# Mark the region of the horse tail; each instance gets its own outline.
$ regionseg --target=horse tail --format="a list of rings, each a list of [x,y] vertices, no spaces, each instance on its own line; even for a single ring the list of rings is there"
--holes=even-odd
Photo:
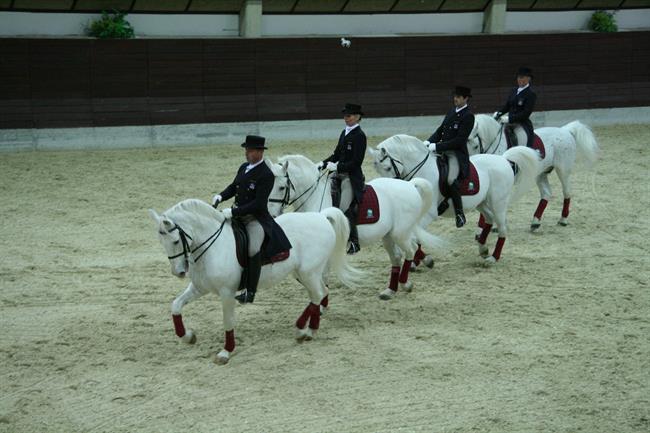
[[[586,163],[589,168],[593,167],[598,157],[599,151],[599,147],[595,137],[591,129],[586,125],[576,120],[565,125],[561,128],[569,131],[576,141],[579,158]]]
[[[336,236],[336,241],[334,250],[328,261],[330,267],[336,274],[341,282],[347,287],[354,288],[362,284],[365,278],[365,273],[351,265],[347,253],[347,242],[349,237],[350,229],[348,219],[340,209],[332,207],[322,210],[320,213],[325,216],[333,228]]]
[[[536,180],[541,170],[540,155],[536,150],[523,146],[516,146],[507,150],[503,155],[508,161],[516,165],[512,168],[515,172],[515,180],[512,194],[510,200],[511,204],[525,194],[536,182]]]
[[[446,246],[446,242],[437,236],[433,235],[425,230],[420,223],[432,206],[434,197],[431,183],[425,179],[421,178],[415,178],[408,182],[414,185],[420,196],[421,197],[422,205],[418,215],[417,223],[414,228],[414,234],[420,244],[428,249],[443,250]]]

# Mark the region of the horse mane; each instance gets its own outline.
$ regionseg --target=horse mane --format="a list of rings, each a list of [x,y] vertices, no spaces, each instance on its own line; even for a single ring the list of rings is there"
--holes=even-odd
[[[205,219],[223,221],[223,215],[207,203],[199,199],[185,199],[164,212],[163,215],[168,217],[174,221],[178,222],[179,221],[192,224],[200,223]]]
[[[297,155],[285,155],[279,158],[278,163],[282,165],[286,162],[289,162],[289,168],[294,185],[302,185],[307,186],[313,183],[318,176],[318,170],[313,162],[305,156],[296,154]],[[292,170],[293,166],[297,169]]]
[[[495,120],[492,116],[485,114],[476,114],[475,117],[475,124],[478,129],[477,133],[481,138],[482,140],[490,142],[496,138],[499,132],[500,128],[500,123]]]
[[[426,149],[423,145],[421,140],[416,137],[404,134],[399,134],[390,137],[380,143],[377,147],[379,150],[383,148],[391,155],[398,153],[401,155],[407,154],[416,155],[426,152]]]

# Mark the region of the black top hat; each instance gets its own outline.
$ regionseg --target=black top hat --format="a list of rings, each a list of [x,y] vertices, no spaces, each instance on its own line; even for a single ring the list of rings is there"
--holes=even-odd
[[[527,76],[531,78],[533,78],[532,71],[533,70],[527,67],[519,67],[519,68],[517,71],[517,76]]]
[[[349,103],[345,103],[345,107],[342,111],[343,114],[357,114],[361,115],[365,114],[361,111],[361,105]]]
[[[266,149],[268,148],[264,146],[265,142],[265,138],[260,136],[251,135],[247,135],[246,138],[245,142],[241,144],[242,147],[254,149]]]
[[[461,86],[455,86],[455,88],[453,94],[456,95],[468,98],[472,96],[471,93],[471,89],[467,87]]]

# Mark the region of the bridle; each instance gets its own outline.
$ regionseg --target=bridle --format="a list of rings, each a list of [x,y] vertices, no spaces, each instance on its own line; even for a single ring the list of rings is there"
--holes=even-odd
[[[179,226],[177,224],[167,232],[178,231],[183,248],[182,252],[172,256],[168,256],[169,261],[170,260],[183,256],[187,264],[188,261],[188,256],[190,256],[205,245],[206,243],[210,242],[200,254],[195,258],[193,258],[193,262],[197,263],[199,260],[215,242],[222,232],[226,220],[224,219],[217,231],[207,238],[207,239],[194,249],[190,249],[188,239],[191,241],[192,237]]]
[[[411,180],[424,165],[430,156],[430,152],[427,151],[425,158],[420,162],[410,171],[404,175],[401,174],[397,164],[399,164],[403,167],[405,167],[403,163],[389,155],[387,151],[384,148],[385,155],[378,162],[382,163],[387,159],[389,159],[393,170],[395,175],[394,178],[397,179],[407,180]]]
[[[494,149],[494,152],[490,152],[490,151],[495,144],[496,144],[498,148],[498,143],[500,143],[503,133],[505,126],[506,125],[502,125],[500,129],[500,131],[496,138],[491,142],[487,148],[488,149],[484,149],[483,142],[480,136],[477,131],[477,138],[479,142],[479,153],[484,154],[491,153],[495,153],[497,149]]]
[[[268,202],[275,203],[280,203],[282,211],[287,206],[292,205],[299,200],[308,193],[310,194],[306,198],[294,211],[299,211],[313,194],[316,190],[316,188],[319,183],[321,179],[325,174],[325,172],[318,177],[315,183],[303,192],[296,197],[291,200],[291,190],[296,191],[295,186],[291,180],[287,171],[284,176],[287,182],[287,186],[282,199],[273,198],[269,198]]]

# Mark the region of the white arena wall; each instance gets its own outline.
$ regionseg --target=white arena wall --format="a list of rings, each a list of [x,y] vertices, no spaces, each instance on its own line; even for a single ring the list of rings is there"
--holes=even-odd
[[[0,129],[0,152],[50,150],[93,150],[191,146],[239,143],[246,134],[264,135],[270,144],[274,142],[309,140],[336,140],[343,126],[342,119],[312,120],[226,123],[78,128],[14,129]],[[650,106],[641,107],[536,112],[531,117],[536,128],[544,126],[561,126],[573,120],[579,120],[590,126],[618,124],[650,124]],[[366,118],[362,122],[367,135],[384,137],[404,133],[426,139],[441,122],[444,116],[415,116],[390,118]]]
[[[342,35],[349,36],[376,36],[430,34],[471,34],[482,33],[483,13],[404,14],[268,15],[262,16],[262,35],[267,37],[294,36],[298,37]],[[237,37],[239,33],[239,16],[235,14],[206,15],[200,14],[129,14],[126,19],[134,26],[137,37]],[[87,23],[99,14],[62,13],[0,12],[0,36],[81,36]],[[506,33],[529,32],[577,31],[586,29],[587,21],[594,11],[583,10],[579,11],[540,12],[506,12]],[[631,30],[650,29],[650,9],[624,9],[616,12],[616,19],[620,30]]]

